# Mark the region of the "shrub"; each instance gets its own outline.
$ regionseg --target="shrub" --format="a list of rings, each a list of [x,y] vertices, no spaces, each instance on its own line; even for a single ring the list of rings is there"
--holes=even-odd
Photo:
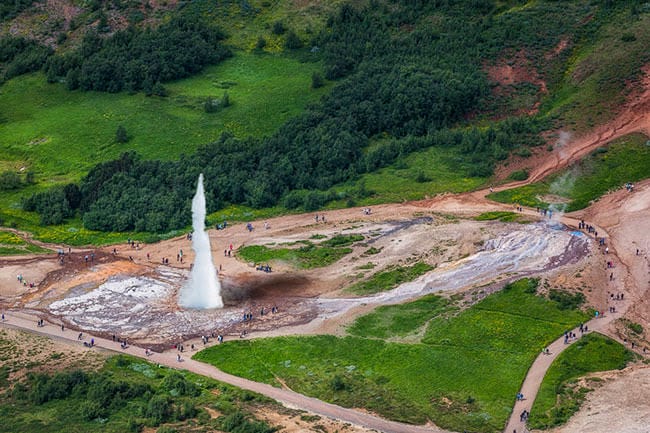
[[[302,41],[300,39],[297,35],[293,30],[290,30],[287,35],[284,46],[287,50],[288,49],[292,50],[301,48],[303,45]]]
[[[20,177],[17,172],[11,171],[5,171],[0,174],[0,190],[3,191],[11,190],[19,188],[21,185],[21,181]]]
[[[643,327],[641,324],[633,322],[629,322],[627,325],[628,328],[634,333],[640,335],[643,333]]]
[[[267,43],[266,39],[262,36],[260,36],[257,41],[256,44],[255,48],[260,51],[264,49],[266,47]]]
[[[152,419],[156,426],[166,421],[170,418],[172,407],[170,402],[168,398],[164,396],[159,395],[155,395],[149,402],[145,410],[145,416]]]
[[[324,86],[324,79],[322,75],[318,72],[314,72],[312,75],[312,79],[311,88],[316,89]]]
[[[115,140],[119,143],[125,143],[129,141],[128,133],[127,133],[126,129],[123,125],[119,125],[116,131]]]
[[[90,421],[99,418],[105,417],[105,411],[102,407],[99,402],[95,401],[85,401],[80,405],[79,409],[82,416],[85,420]]]
[[[272,29],[272,33],[276,35],[281,35],[285,33],[286,32],[286,28],[282,22],[281,21],[277,21],[273,23]]]
[[[518,170],[511,173],[508,177],[509,179],[517,181],[522,181],[527,179],[529,175],[528,171],[524,169],[525,170]]]
[[[636,37],[633,33],[625,32],[621,37],[621,41],[626,42],[631,42],[636,41]]]
[[[585,296],[581,293],[571,293],[559,290],[553,289],[549,291],[549,298],[557,303],[559,308],[563,310],[574,309],[579,308],[585,301]]]
[[[330,387],[332,390],[336,392],[346,390],[347,386],[347,385],[343,379],[340,375],[335,375],[330,381]]]

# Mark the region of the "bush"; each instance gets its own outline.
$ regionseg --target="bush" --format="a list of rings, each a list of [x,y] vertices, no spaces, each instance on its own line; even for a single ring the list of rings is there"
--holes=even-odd
[[[570,293],[568,292],[553,289],[549,291],[549,298],[557,303],[559,308],[563,310],[576,309],[580,307],[585,301],[585,296],[581,293]]]
[[[16,189],[20,187],[22,183],[19,174],[13,171],[5,171],[0,174],[0,191],[4,191]]]
[[[272,29],[272,33],[276,35],[281,35],[285,33],[286,32],[286,28],[282,22],[281,21],[277,21],[273,23]]]
[[[266,39],[262,36],[260,36],[257,41],[256,44],[255,48],[260,51],[264,49],[266,47],[267,43]]]
[[[158,395],[154,395],[147,405],[145,411],[145,416],[152,419],[156,425],[158,425],[168,420],[169,420],[172,410],[172,406],[168,398],[164,396]]]
[[[300,39],[297,35],[293,30],[290,30],[287,35],[284,46],[287,50],[288,49],[292,50],[301,48],[303,45],[302,41]]]
[[[621,41],[626,42],[633,42],[637,40],[636,36],[632,33],[626,32],[628,33],[624,33],[621,37]]]
[[[90,421],[100,418],[105,417],[105,411],[102,407],[99,402],[95,401],[85,401],[80,405],[79,409],[82,416],[85,420]]]
[[[128,133],[123,125],[119,125],[116,131],[115,140],[116,142],[121,143],[125,143],[129,141]]]
[[[347,389],[347,385],[343,379],[340,375],[335,375],[330,381],[330,389],[333,391],[337,392],[342,391]]]
[[[643,327],[641,324],[633,322],[629,322],[627,325],[630,330],[634,333],[639,335],[643,334]]]
[[[277,430],[269,426],[263,422],[252,422],[247,419],[247,417],[239,410],[229,415],[221,418],[221,429],[226,432],[237,433],[271,433]]]
[[[324,86],[324,79],[322,75],[318,72],[314,72],[312,75],[311,88],[316,89]]]
[[[172,372],[165,377],[162,384],[163,388],[168,391],[175,396],[198,396],[200,393],[200,389],[194,384],[190,382],[181,374],[177,372]]]
[[[518,170],[511,173],[508,177],[510,179],[516,181],[523,181],[527,179],[529,175],[528,171],[524,169],[525,170]]]

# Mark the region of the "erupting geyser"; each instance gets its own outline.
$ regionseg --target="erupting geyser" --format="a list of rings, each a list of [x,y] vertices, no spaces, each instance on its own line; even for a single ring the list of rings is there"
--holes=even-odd
[[[203,181],[203,174],[199,175],[197,190],[192,202],[192,220],[193,224],[192,247],[195,253],[195,258],[189,281],[181,290],[178,305],[189,308],[206,309],[224,307],[220,292],[221,288],[212,259],[209,236],[205,230],[205,219],[206,211]]]

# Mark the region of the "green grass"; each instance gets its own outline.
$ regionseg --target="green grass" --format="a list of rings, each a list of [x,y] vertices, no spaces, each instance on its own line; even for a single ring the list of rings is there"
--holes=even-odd
[[[34,172],[37,184],[15,191],[0,193],[0,217],[6,226],[16,227],[35,233],[38,238],[73,244],[105,244],[107,235],[87,231],[83,241],[67,235],[66,230],[81,226],[76,220],[59,227],[39,228],[37,216],[20,211],[22,198],[53,185],[77,180],[98,162],[111,159],[128,150],[136,150],[146,159],[171,160],[217,138],[222,132],[229,131],[240,137],[251,135],[260,137],[272,133],[288,119],[300,113],[308,103],[315,101],[328,91],[328,86],[315,90],[311,90],[311,73],[320,70],[320,63],[304,62],[287,55],[259,54],[236,52],[234,57],[191,78],[167,84],[170,94],[168,98],[146,97],[142,94],[113,94],[94,92],[68,92],[62,84],[47,84],[41,73],[20,76],[0,86],[0,104],[3,108],[0,118],[0,168],[15,170],[24,169]],[[226,90],[233,105],[217,113],[204,113],[203,103],[207,97],[221,97]],[[115,142],[115,133],[119,125],[123,125],[131,138],[125,145]],[[255,216],[277,214],[272,210],[249,212]],[[245,212],[227,220],[246,220]],[[227,216],[233,209],[223,209],[216,217]],[[131,235],[126,234],[115,238],[125,239]]]
[[[584,159],[559,173],[553,175],[541,182],[490,194],[488,198],[505,203],[517,203],[521,205],[535,207],[548,207],[551,200],[544,199],[548,195],[558,196],[568,202],[565,211],[573,211],[587,207],[593,201],[612,190],[622,188],[626,182],[635,182],[650,177],[650,146],[646,145],[649,138],[641,134],[633,134],[613,141],[608,148],[596,151]]]
[[[67,91],[61,84],[46,84],[43,74],[32,74],[11,80],[0,87],[0,103],[3,107],[2,147],[0,160],[21,164],[34,171],[38,180],[62,181],[75,180],[98,162],[114,158],[126,150],[136,150],[147,159],[173,160],[183,153],[190,153],[200,145],[215,140],[223,131],[229,131],[240,137],[251,135],[259,137],[273,132],[288,119],[301,112],[305,105],[319,98],[327,89],[310,90],[311,73],[320,69],[319,63],[304,63],[288,56],[264,54],[257,55],[238,52],[234,57],[217,66],[210,67],[196,76],[166,85],[170,93],[168,98],[147,97],[142,94],[112,94],[93,92]],[[233,105],[218,113],[204,113],[203,103],[207,97],[219,97],[228,92]],[[115,143],[115,131],[119,125],[123,125],[131,138],[127,145]]]
[[[0,231],[0,256],[29,254],[46,253],[51,253],[51,250],[46,249],[32,243],[26,241],[21,237],[14,233],[5,231]]]
[[[531,363],[544,346],[578,323],[586,319],[586,315],[576,311],[560,311],[556,303],[534,295],[528,280],[522,280],[453,317],[443,318],[440,314],[444,302],[432,297],[402,305],[383,307],[370,315],[370,319],[361,318],[352,328],[356,335],[343,338],[328,336],[267,338],[248,341],[234,341],[202,351],[194,358],[214,364],[230,373],[279,386],[278,378],[296,391],[348,407],[361,407],[389,418],[411,423],[423,423],[429,420],[448,430],[492,432],[501,431],[511,411],[514,397]],[[429,324],[423,344],[407,344],[383,341],[376,338],[393,333],[410,333],[427,320]]]
[[[430,265],[423,262],[418,262],[411,266],[397,266],[393,268],[373,274],[369,279],[355,284],[348,288],[347,291],[360,295],[371,294],[389,290],[396,287],[402,283],[413,280],[434,268]]]
[[[352,249],[346,247],[356,242],[363,240],[363,236],[359,235],[339,235],[324,241],[319,244],[315,244],[310,241],[302,241],[296,243],[293,248],[272,248],[262,245],[256,245],[244,246],[238,249],[237,253],[244,261],[258,263],[287,262],[300,269],[309,269],[313,268],[324,267],[334,263],[346,255],[352,252]]]
[[[353,184],[339,186],[333,189],[337,192],[354,190],[361,182],[370,193],[368,197],[357,200],[359,205],[369,205],[390,202],[400,202],[406,200],[416,200],[444,192],[464,192],[478,188],[486,183],[486,178],[467,177],[468,167],[462,162],[460,156],[454,149],[433,147],[428,149],[415,152],[400,160],[390,166],[371,173],[363,174],[357,182]],[[333,202],[331,207],[340,207],[341,203]],[[418,180],[431,179],[418,182]]]
[[[349,334],[354,336],[387,339],[397,337],[403,337],[416,332],[430,320],[441,313],[450,311],[449,303],[447,299],[437,295],[428,295],[415,301],[403,304],[379,307],[371,313],[358,318],[347,330]]]
[[[287,29],[293,29],[306,44],[314,36],[323,25],[329,14],[335,11],[344,0],[332,0],[325,2],[314,0],[309,0],[297,2],[292,0],[249,0],[245,2],[221,2],[218,8],[214,8],[214,2],[208,0],[192,1],[192,6],[202,11],[202,15],[210,17],[230,35],[226,42],[245,50],[253,50],[259,37],[265,37],[267,44],[264,50],[268,52],[278,52],[283,50],[285,35],[276,35],[271,32],[272,26],[276,21],[281,21]],[[244,8],[244,3],[250,7]]]
[[[485,212],[477,216],[474,220],[481,221],[488,221],[497,220],[503,222],[513,222],[519,219],[519,215],[515,212],[499,211],[492,211],[490,212]]]
[[[529,427],[536,429],[544,429],[563,424],[574,414],[578,411],[587,394],[592,389],[578,384],[578,379],[592,372],[622,369],[636,356],[620,344],[600,334],[587,334],[561,354],[553,363],[547,372],[531,411],[529,422]]]
[[[548,83],[551,96],[542,102],[540,113],[560,119],[565,128],[580,132],[588,130],[613,118],[624,101],[627,92],[636,86],[628,84],[630,80],[638,78],[641,66],[650,61],[650,54],[647,49],[650,42],[650,35],[646,30],[650,24],[650,14],[644,13],[633,15],[627,10],[623,9],[607,18],[607,24],[601,29],[591,43],[578,45],[568,60],[568,65],[558,64],[562,70],[550,73],[559,78]],[[635,35],[636,40],[625,42],[621,38],[626,33]]]

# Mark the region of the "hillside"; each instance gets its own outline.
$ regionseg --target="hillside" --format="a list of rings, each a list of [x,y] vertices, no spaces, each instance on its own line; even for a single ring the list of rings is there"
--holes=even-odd
[[[525,2],[521,1],[421,2],[380,1],[339,6],[339,2],[148,2],[90,2],[82,6],[62,1],[30,4],[3,16],[3,43],[20,54],[2,57],[6,81],[0,88],[3,124],[0,156],[3,172],[3,223],[44,233],[37,224],[56,225],[65,231],[85,229],[108,231],[168,232],[188,225],[189,201],[198,172],[205,172],[211,212],[233,205],[261,208],[314,210],[323,207],[421,198],[436,192],[469,190],[490,182],[496,165],[519,167],[532,156],[552,150],[556,130],[565,129],[580,134],[613,118],[640,78],[642,66],[647,63],[649,11],[633,2]],[[96,81],[83,81],[94,70],[116,77],[97,60],[118,56],[120,43],[145,44],[176,30],[205,34],[206,47],[223,46],[223,55],[212,57],[198,53],[193,58],[208,62],[172,75],[143,75],[145,81],[110,82],[96,74]],[[43,72],[22,75],[16,61],[28,70],[43,68]],[[137,56],[124,61],[129,65],[139,61]],[[169,82],[186,74],[194,77]],[[137,154],[119,155],[133,149]]]

